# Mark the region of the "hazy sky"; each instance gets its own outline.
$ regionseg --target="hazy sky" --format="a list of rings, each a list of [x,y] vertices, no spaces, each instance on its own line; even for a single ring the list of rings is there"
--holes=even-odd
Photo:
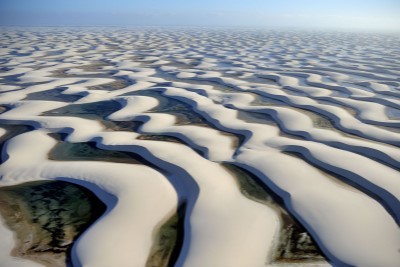
[[[400,31],[400,0],[241,0],[199,0],[195,1],[185,0],[91,0],[0,0],[0,25],[47,25],[51,26],[64,25],[118,25],[131,26],[158,25],[219,26],[253,26],[274,27],[323,28],[389,30],[395,30]]]

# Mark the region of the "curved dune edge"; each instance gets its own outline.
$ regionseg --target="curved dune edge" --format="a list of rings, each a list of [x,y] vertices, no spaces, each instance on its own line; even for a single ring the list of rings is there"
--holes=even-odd
[[[0,187],[0,212],[4,219],[7,226],[14,232],[16,244],[12,250],[10,255],[26,260],[30,260],[45,266],[49,266],[60,267],[71,264],[70,250],[73,243],[81,233],[104,213],[106,206],[92,193],[81,186],[71,183],[63,181],[56,181],[42,180],[10,186]],[[5,254],[11,251],[6,249]]]
[[[187,33],[161,33],[147,31],[131,41],[128,33],[112,34],[115,38],[135,43],[140,47],[145,43],[153,49],[129,52],[132,44],[125,41],[92,46],[83,54],[61,45],[62,51],[49,56],[43,51],[29,51],[28,55],[12,58],[9,53],[14,49],[24,52],[24,48],[8,48],[2,51],[11,67],[0,74],[9,85],[1,87],[0,104],[7,109],[0,116],[0,123],[33,126],[35,130],[11,138],[2,148],[1,185],[16,184],[29,180],[46,179],[66,179],[89,187],[109,206],[109,211],[78,240],[73,251],[74,264],[78,266],[124,266],[128,263],[145,266],[154,240],[154,230],[175,212],[180,201],[187,201],[183,246],[175,266],[263,266],[272,264],[269,257],[274,249],[280,222],[275,210],[244,197],[232,176],[220,163],[227,162],[236,164],[258,176],[264,183],[283,199],[288,210],[312,235],[332,264],[340,266],[396,266],[400,260],[399,204],[399,183],[400,150],[399,120],[385,108],[399,109],[399,99],[396,60],[387,58],[381,62],[382,71],[370,66],[358,69],[346,61],[364,64],[368,60],[350,52],[347,58],[334,60],[324,53],[316,59],[306,51],[302,62],[267,50],[265,58],[258,58],[251,47],[257,44],[255,36],[244,33],[245,38],[234,33],[223,33],[220,40],[237,40],[235,53],[226,48],[228,43],[217,49],[211,49],[215,43],[206,48],[194,43],[194,50],[184,50],[188,43],[179,39]],[[88,161],[50,161],[47,154],[57,143],[48,133],[65,133],[67,143],[94,142],[99,149],[131,152],[140,155],[157,169],[142,165]],[[207,125],[179,125],[177,116],[156,111],[161,104],[153,92],[189,105],[193,111],[207,121]],[[80,98],[72,103],[82,105],[104,101],[116,101],[122,106],[106,117],[46,113],[71,106],[71,94]],[[131,121],[141,123],[135,131],[109,129],[106,121],[122,122]],[[141,140],[141,135],[158,135],[178,138],[183,144],[163,141]],[[97,87],[114,82],[114,77],[132,81],[128,86],[108,89]],[[59,100],[48,100],[45,91],[60,89]],[[102,33],[86,33],[87,40],[94,43],[94,37],[103,38]],[[213,41],[206,34],[201,37],[190,37],[197,41]],[[271,38],[287,38],[291,43],[303,42],[270,33]],[[173,44],[181,42],[183,48],[174,54]],[[270,49],[284,49],[283,45],[269,43]],[[161,40],[165,43],[154,48],[150,42]],[[103,60],[98,66],[86,63],[95,60]],[[38,67],[32,66],[30,59],[38,60]],[[39,92],[44,99],[29,100],[33,96],[38,97]],[[0,133],[5,137],[7,130],[3,129]],[[10,78],[16,75],[17,82]]]
[[[110,266],[110,264],[118,264],[122,266],[128,262],[133,262],[139,265],[144,265],[152,243],[152,234],[155,226],[176,208],[177,201],[175,192],[172,187],[163,176],[151,169],[143,166],[135,165],[118,164],[118,172],[115,171],[115,164],[90,162],[52,162],[47,159],[47,153],[54,144],[54,140],[42,132],[34,131],[15,138],[6,145],[11,157],[0,169],[3,176],[2,184],[17,183],[25,180],[65,178],[73,179],[78,183],[91,182],[108,193],[117,197],[118,201],[114,203],[113,199],[107,196],[98,195],[109,206],[110,211],[85,234],[80,239],[76,245],[77,257],[75,263],[84,266]],[[31,138],[35,138],[39,144],[30,148],[36,152],[28,155],[24,152],[24,148]],[[107,229],[114,227],[121,230],[107,234]],[[21,166],[20,160],[27,162],[27,166]],[[137,227],[132,227],[133,222]],[[121,244],[117,248],[115,244]]]

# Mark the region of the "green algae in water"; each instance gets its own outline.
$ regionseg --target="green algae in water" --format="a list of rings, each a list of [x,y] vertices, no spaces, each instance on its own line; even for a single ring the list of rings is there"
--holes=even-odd
[[[26,96],[24,100],[42,100],[51,101],[70,102],[74,102],[83,97],[79,95],[75,95],[63,94],[64,89],[58,88],[55,89],[48,90],[37,92],[31,93]]]
[[[41,263],[47,266],[65,266],[70,264],[70,257],[69,253],[73,243],[79,236],[86,229],[105,212],[106,207],[92,192],[81,186],[62,181],[41,181],[25,183],[20,185],[4,187],[0,188],[0,212],[9,228],[15,232],[17,239],[17,247],[12,251],[13,256],[25,258]]]
[[[113,78],[110,74],[104,73],[87,73],[83,72],[79,74],[70,74],[66,72],[70,70],[71,69],[68,68],[64,69],[59,69],[52,71],[51,70],[51,75],[47,77],[67,78],[80,78],[84,79],[91,78]]]
[[[48,134],[59,142],[52,148],[48,154],[48,158],[51,160],[64,161],[99,161],[119,163],[140,164],[148,166],[154,169],[160,170],[157,166],[152,163],[144,158],[140,155],[133,152],[113,150],[109,150],[103,149],[97,147],[95,142],[89,142],[71,143],[63,141],[63,134]]]
[[[151,135],[145,134],[137,137],[137,139],[142,140],[162,141],[168,142],[179,143],[183,143],[180,139],[172,136],[164,135]]]
[[[179,253],[181,249],[183,244],[184,224],[184,219],[185,213],[186,203],[182,203],[179,207],[177,212],[172,215],[157,231],[155,240],[152,247],[151,252],[146,264],[146,267],[172,267],[175,263],[179,256]]]
[[[108,66],[112,66],[112,65],[107,63],[104,61],[99,61],[97,62],[93,62],[87,65],[79,66],[75,67],[78,69],[82,69],[81,70],[90,72],[95,71],[99,71],[106,72],[101,68]],[[110,77],[111,78],[112,78],[111,74]],[[84,75],[84,72],[83,73]]]
[[[161,103],[158,106],[147,112],[150,113],[158,113],[174,115],[176,117],[176,121],[175,125],[179,126],[186,125],[193,125],[201,127],[206,127],[215,129],[214,125],[206,120],[201,115],[196,113],[190,105],[184,102],[162,95],[159,91],[155,90],[139,90],[137,91],[128,93],[126,96],[147,96],[155,98]],[[235,149],[245,142],[245,137],[239,134],[235,134],[225,131],[218,129],[222,135],[230,136],[233,140],[232,145]],[[146,138],[144,134],[138,139],[144,139],[151,140],[152,137],[155,140],[161,140],[158,138],[154,135],[149,135],[148,133],[149,138]],[[168,141],[173,141],[171,140],[165,140]]]
[[[283,202],[281,198],[268,188],[256,177],[247,171],[242,168],[232,164],[226,163],[221,164],[230,171],[233,175],[240,187],[241,192],[247,197],[253,200],[263,203],[267,203],[270,205],[283,205]]]
[[[191,84],[195,86],[200,86],[207,85],[212,86],[213,89],[216,90],[223,92],[232,93],[236,93],[239,91],[233,87],[226,84],[221,83],[214,81],[196,78],[180,78],[176,77],[176,75],[160,70],[159,70],[157,74],[153,76],[156,77],[162,78],[166,80],[166,84],[173,82],[179,82],[189,84]]]
[[[33,127],[25,125],[12,125],[0,124],[0,128],[1,128],[7,131],[6,132],[4,135],[0,136],[0,143],[1,145],[12,138],[20,134],[25,133],[34,129]]]
[[[98,102],[83,104],[72,104],[60,108],[47,111],[42,113],[43,116],[64,116],[77,117],[86,119],[99,121],[106,129],[114,131],[127,131],[136,132],[138,128],[142,125],[142,122],[132,121],[112,121],[105,118],[115,112],[121,109],[121,105],[116,101],[98,101]]]
[[[265,96],[260,95],[255,92],[253,92],[251,93],[255,96],[255,100],[253,100],[250,104],[250,105],[255,106],[288,106],[285,102]]]
[[[122,151],[107,150],[101,149],[97,147],[95,142],[84,142],[72,143],[61,141],[61,136],[57,134],[49,134],[54,138],[59,141],[50,151],[48,155],[49,159],[53,160],[64,161],[83,161],[87,160],[94,161],[102,161],[122,163],[141,164],[145,162],[143,158],[134,153]]]
[[[43,115],[48,116],[71,116],[82,117],[92,119],[99,119],[97,118],[103,119],[109,115],[119,110],[122,106],[116,101],[111,101],[100,101],[91,103],[81,104],[71,104],[67,106],[52,110],[44,112]]]
[[[281,226],[278,243],[275,247],[272,256],[272,262],[281,263],[301,263],[325,261],[325,258],[315,242],[301,224],[294,219],[284,208],[284,203],[282,199],[262,183],[259,178],[244,169],[232,164],[224,163],[223,165],[233,174],[238,184],[243,195],[250,199],[267,205],[277,211],[281,221]]]
[[[188,104],[178,100],[162,95],[161,92],[154,90],[138,90],[140,91],[131,92],[125,95],[133,96],[131,95],[138,96],[146,96],[155,98],[159,101],[159,105],[148,112],[151,113],[160,113],[174,115],[177,119],[176,125],[196,125],[209,126],[209,123],[200,115],[193,111],[193,108]]]
[[[124,79],[120,78],[112,82],[94,86],[91,86],[87,87],[89,91],[90,90],[103,90],[108,91],[122,89],[133,84],[133,82],[127,79]]]
[[[107,128],[112,130],[115,131],[124,131],[137,132],[140,126],[141,127],[143,124],[143,122],[137,121],[103,121],[103,124],[107,126]]]
[[[247,111],[239,110],[238,113],[237,118],[246,122],[253,123],[263,124],[270,125],[277,125],[276,121],[268,114],[259,112]]]

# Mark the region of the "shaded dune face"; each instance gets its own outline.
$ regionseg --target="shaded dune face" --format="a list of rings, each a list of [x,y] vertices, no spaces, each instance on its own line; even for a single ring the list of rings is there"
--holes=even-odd
[[[0,212],[6,227],[13,231],[15,240],[7,239],[9,253],[0,254],[0,263],[21,264],[15,257],[48,266],[144,266],[149,267],[172,266],[252,267],[259,266],[397,266],[400,261],[400,188],[400,79],[399,36],[371,34],[284,32],[250,30],[162,29],[59,29],[4,30],[0,40],[0,146],[1,150],[0,183]]]
[[[313,239],[300,223],[284,209],[284,204],[282,199],[262,183],[260,179],[240,167],[229,164],[224,165],[232,172],[240,187],[241,192],[248,198],[273,208],[279,213],[281,223],[281,227],[275,250],[272,253],[273,262],[282,264],[283,263],[310,263],[324,260],[324,256]]]

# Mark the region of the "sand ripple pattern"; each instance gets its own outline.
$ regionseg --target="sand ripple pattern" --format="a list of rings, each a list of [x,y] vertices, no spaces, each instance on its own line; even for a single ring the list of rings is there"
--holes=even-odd
[[[308,265],[361,266],[400,266],[400,59],[399,36],[369,34],[284,32],[249,30],[163,29],[112,29],[56,28],[52,29],[2,29],[0,52],[0,135],[9,136],[12,126],[29,125],[32,130],[9,137],[2,146],[1,185],[11,185],[33,180],[62,179],[84,185],[97,194],[108,206],[108,210],[75,244],[73,250],[73,266],[151,266],[148,261],[155,241],[154,232],[174,214],[184,206],[182,242],[174,266],[245,267],[272,266],[284,223],[278,209],[246,195],[227,164],[252,175],[281,201],[282,208],[300,224],[315,241],[325,258]],[[115,152],[102,157],[77,159],[57,146],[84,143],[94,144],[99,150]],[[137,162],[111,159],[123,153],[135,154]]]

